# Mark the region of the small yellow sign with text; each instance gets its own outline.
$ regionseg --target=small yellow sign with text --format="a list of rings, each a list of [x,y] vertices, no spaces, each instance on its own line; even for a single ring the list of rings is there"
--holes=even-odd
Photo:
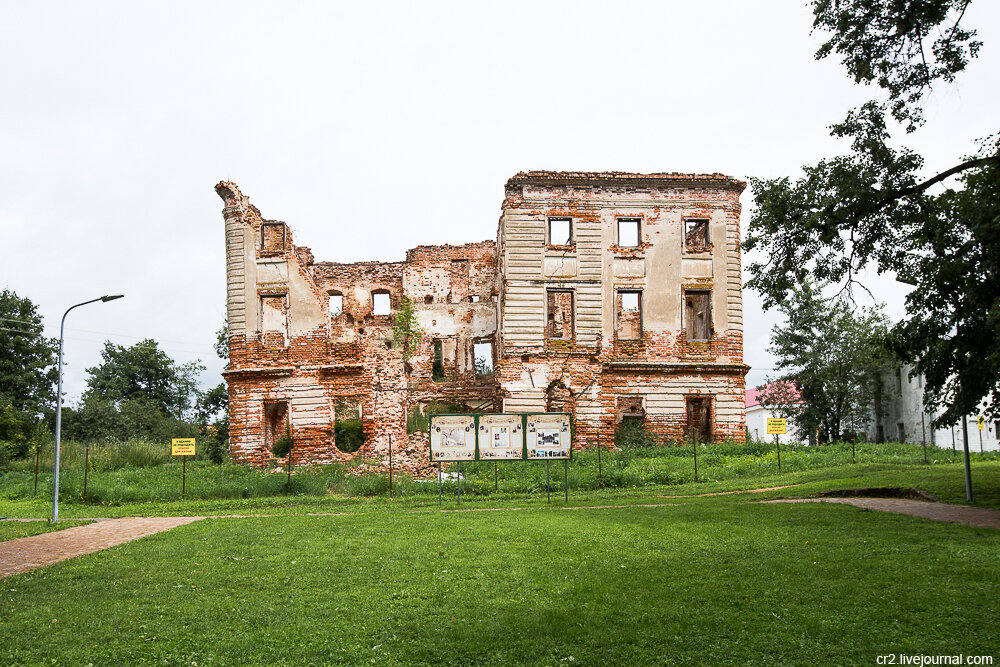
[[[784,418],[767,418],[767,434],[786,434],[787,420]]]
[[[172,438],[171,443],[172,448],[171,455],[174,456],[194,456],[196,453],[195,446],[196,442],[195,438]]]

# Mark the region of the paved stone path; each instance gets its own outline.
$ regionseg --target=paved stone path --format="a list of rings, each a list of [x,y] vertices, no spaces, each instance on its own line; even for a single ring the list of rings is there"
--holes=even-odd
[[[969,525],[975,527],[1000,530],[1000,510],[906,499],[890,498],[849,497],[847,498],[817,498],[781,499],[762,501],[769,503],[788,503],[821,502],[845,504],[860,508],[907,515],[945,522]]]
[[[91,553],[196,521],[204,517],[149,517],[145,518],[123,518],[98,521],[87,525],[0,542],[0,578],[42,567],[77,556]]]

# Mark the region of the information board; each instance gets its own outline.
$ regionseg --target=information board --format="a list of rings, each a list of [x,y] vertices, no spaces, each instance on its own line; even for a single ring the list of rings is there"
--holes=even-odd
[[[478,416],[478,451],[480,460],[520,460],[524,458],[524,434],[521,414],[486,414]]]
[[[528,459],[569,459],[571,455],[571,415],[567,413],[543,413],[541,414],[528,414],[526,420],[526,451]]]
[[[196,453],[196,438],[171,438],[171,456],[194,456]]]
[[[447,462],[476,460],[476,440],[475,417],[471,415],[431,415],[430,420],[430,462]]]
[[[786,434],[786,419],[782,418],[767,418],[767,434]]]

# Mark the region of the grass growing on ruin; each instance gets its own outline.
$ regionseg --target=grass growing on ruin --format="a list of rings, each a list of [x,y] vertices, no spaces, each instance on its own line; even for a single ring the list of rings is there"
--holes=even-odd
[[[875,664],[877,656],[890,653],[996,655],[995,619],[1000,615],[999,533],[832,505],[762,505],[725,498],[704,498],[672,507],[563,511],[545,508],[508,512],[388,514],[207,520],[5,580],[0,602],[0,664],[353,664],[408,665],[457,664]]]

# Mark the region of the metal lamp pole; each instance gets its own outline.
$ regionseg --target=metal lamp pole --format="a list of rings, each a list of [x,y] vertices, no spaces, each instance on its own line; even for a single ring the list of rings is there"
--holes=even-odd
[[[99,301],[106,302],[121,298],[125,295],[106,295],[98,298],[76,304],[66,310],[61,320],[58,362],[57,405],[55,432],[54,474],[53,507],[51,523],[58,523],[59,476],[61,435],[62,373],[64,341],[64,328],[66,317],[70,311],[78,307]]]

